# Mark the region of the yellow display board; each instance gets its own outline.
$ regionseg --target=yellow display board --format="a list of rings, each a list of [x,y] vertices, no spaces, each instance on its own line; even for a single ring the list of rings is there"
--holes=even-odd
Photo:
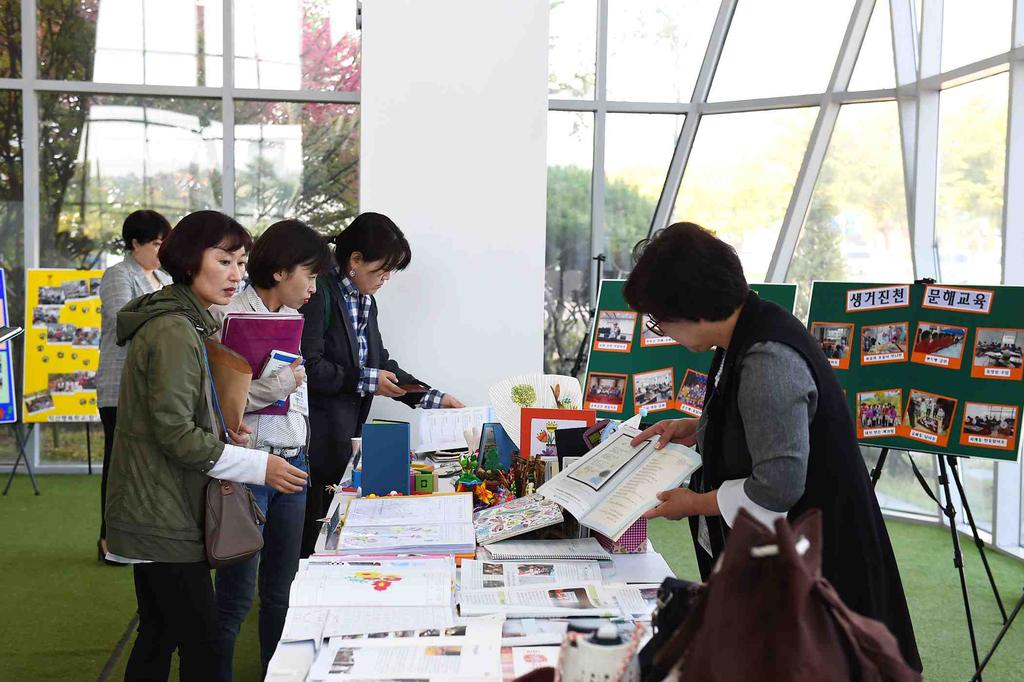
[[[101,321],[100,301],[98,292],[103,270],[28,269],[26,282],[24,384],[23,416],[25,422],[66,422],[99,421],[96,393],[96,373],[99,363],[99,345]]]

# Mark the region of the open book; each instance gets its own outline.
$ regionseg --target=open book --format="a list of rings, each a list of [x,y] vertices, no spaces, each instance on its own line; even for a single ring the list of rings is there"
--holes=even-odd
[[[658,505],[657,493],[678,486],[701,465],[700,455],[690,448],[671,443],[659,450],[654,447],[658,437],[652,437],[634,449],[629,442],[641,432],[624,424],[617,432],[539,488],[538,493],[556,502],[576,517],[581,524],[616,540],[647,510]]]

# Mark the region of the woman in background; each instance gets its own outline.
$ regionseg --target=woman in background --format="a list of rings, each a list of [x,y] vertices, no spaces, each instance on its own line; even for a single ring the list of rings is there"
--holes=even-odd
[[[218,613],[204,544],[205,490],[211,478],[268,485],[288,494],[302,491],[307,474],[265,451],[239,447],[249,439],[244,433],[226,432],[215,405],[204,341],[218,329],[208,308],[229,303],[242,279],[251,237],[236,221],[217,211],[199,211],[183,218],[162,245],[159,258],[175,283],[128,303],[117,316],[118,343],[132,342],[124,365],[110,471],[106,517],[111,559],[133,564],[139,621],[138,632],[126,669],[125,680],[167,680],[174,651],[179,653],[180,679],[199,682],[216,679],[219,670]],[[225,434],[233,444],[224,443]]]
[[[128,215],[121,227],[125,253],[123,261],[112,266],[104,272],[99,289],[102,319],[100,343],[100,360],[96,375],[97,401],[104,434],[103,466],[101,480],[101,527],[97,546],[99,559],[111,565],[120,566],[125,564],[106,560],[106,528],[103,519],[105,511],[106,493],[122,369],[128,348],[116,345],[116,315],[126,303],[144,294],[157,290],[170,283],[170,277],[160,269],[159,249],[171,230],[169,222],[160,213],[150,210],[137,210]]]
[[[282,633],[289,604],[289,589],[297,571],[305,510],[306,490],[287,495],[266,485],[253,485],[251,490],[267,520],[263,528],[264,546],[260,553],[245,562],[218,569],[216,573],[216,595],[220,619],[221,681],[228,682],[232,679],[235,640],[252,604],[258,583],[259,589],[259,638],[262,679]],[[317,275],[330,267],[331,255],[325,239],[298,220],[284,220],[271,225],[255,242],[247,265],[250,285],[225,306],[214,306],[210,311],[219,323],[227,313],[296,314],[315,292]],[[260,414],[256,412],[291,395],[305,382],[305,371],[300,357],[290,366],[282,367],[267,378],[254,377],[249,392],[244,420],[252,432],[250,446],[278,457],[305,472],[308,435],[307,418],[292,399],[286,414]]]

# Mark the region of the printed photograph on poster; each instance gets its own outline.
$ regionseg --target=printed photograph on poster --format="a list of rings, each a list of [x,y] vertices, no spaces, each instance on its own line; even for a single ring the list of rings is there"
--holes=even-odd
[[[51,410],[55,407],[53,399],[48,390],[42,390],[25,396],[25,409],[28,414],[33,415]]]
[[[37,328],[46,328],[50,325],[57,325],[60,321],[61,306],[57,305],[40,305],[33,308],[32,327]]]
[[[640,342],[641,348],[671,345],[679,345],[675,340],[668,336],[661,335],[653,319],[645,313],[642,317]]]
[[[904,362],[908,359],[908,322],[900,322],[880,325],[863,326],[861,333],[861,365],[867,365]]]
[[[1024,346],[1024,329],[977,328],[971,372],[971,377],[1010,380],[1020,380],[1024,374],[1022,370],[1022,346]]]
[[[836,369],[849,369],[854,329],[854,324],[823,322],[814,322],[811,329],[811,333],[818,342],[831,366]]]
[[[556,431],[561,429],[592,427],[596,422],[596,412],[592,410],[576,410],[533,408],[522,408],[520,416],[520,450],[521,456],[531,459],[535,456],[556,456]]]
[[[87,298],[92,296],[89,279],[78,279],[64,282],[61,285],[66,300],[73,300]]]
[[[963,352],[968,329],[964,327],[919,321],[912,348],[911,361],[917,363],[956,370],[961,368]]]
[[[62,305],[65,301],[65,292],[61,286],[40,286],[38,289],[38,303],[41,305]]]
[[[593,372],[588,375],[587,384],[584,397],[584,405],[587,409],[621,413],[623,409],[625,392],[628,375],[611,373]]]
[[[604,310],[599,312],[595,332],[593,350],[600,351],[621,352],[626,353],[630,352],[638,313],[630,311]]]
[[[674,371],[672,366],[647,372],[633,374],[634,404],[634,412],[638,412],[645,407],[649,413],[669,410],[674,407],[673,395],[674,387]]]
[[[102,279],[102,277],[91,277],[89,283],[90,295],[97,297],[99,296],[99,290]]]
[[[676,398],[676,409],[689,415],[697,417],[701,417],[707,387],[708,375],[692,369],[687,369]]]
[[[48,389],[51,394],[74,394],[81,390],[78,379],[74,373],[67,373],[65,374],[49,374],[48,379]]]
[[[75,374],[75,378],[81,390],[86,391],[96,391],[96,371],[77,371]]]
[[[98,347],[100,338],[100,329],[96,327],[77,327],[72,341],[72,345],[78,347]]]
[[[896,435],[942,447],[948,446],[950,429],[958,401],[956,399],[926,392],[911,388],[901,426]]]
[[[47,343],[52,344],[71,344],[74,339],[77,329],[74,324],[55,324],[47,326]]]
[[[895,436],[901,419],[902,389],[883,389],[874,391],[857,393],[857,439]]]
[[[963,421],[961,428],[960,443],[966,445],[1010,451],[1015,451],[1019,427],[1018,422],[1018,410],[1017,406],[966,402]]]

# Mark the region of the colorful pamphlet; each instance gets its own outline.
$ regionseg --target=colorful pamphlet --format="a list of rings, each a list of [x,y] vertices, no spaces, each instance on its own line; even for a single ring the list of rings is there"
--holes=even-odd
[[[562,509],[558,504],[549,500],[538,494],[534,494],[476,512],[474,523],[477,543],[483,545],[513,537],[542,528],[558,524],[564,521]]]

